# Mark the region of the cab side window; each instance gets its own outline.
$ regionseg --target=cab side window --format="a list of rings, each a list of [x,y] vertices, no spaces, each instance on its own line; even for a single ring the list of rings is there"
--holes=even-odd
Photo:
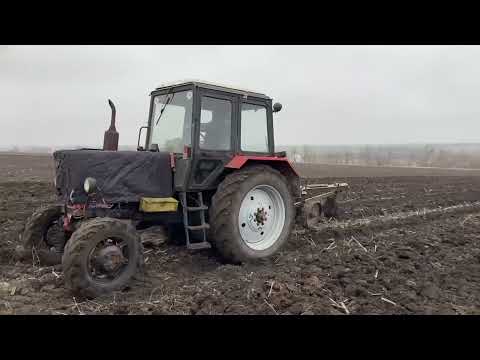
[[[246,103],[242,103],[241,110],[241,150],[255,152],[268,152],[268,139],[267,116],[267,111],[265,107],[260,105]]]

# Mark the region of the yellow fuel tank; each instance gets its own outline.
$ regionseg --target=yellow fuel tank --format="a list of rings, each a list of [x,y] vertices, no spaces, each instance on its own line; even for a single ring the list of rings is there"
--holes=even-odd
[[[178,201],[174,198],[170,197],[168,198],[141,198],[139,208],[140,211],[145,212],[176,212],[178,207]]]

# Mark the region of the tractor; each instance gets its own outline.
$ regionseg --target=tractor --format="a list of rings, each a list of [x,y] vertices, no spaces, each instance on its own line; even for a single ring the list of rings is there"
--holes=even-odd
[[[57,204],[40,208],[27,220],[22,237],[23,251],[49,265],[61,264],[66,286],[75,294],[90,298],[122,290],[144,265],[143,248],[138,231],[154,225],[167,229],[169,241],[181,241],[191,250],[212,248],[223,261],[236,264],[269,257],[285,244],[300,213],[308,227],[316,222],[319,216],[335,217],[338,210],[335,196],[348,184],[324,184],[301,186],[299,176],[284,152],[275,152],[273,127],[274,115],[283,107],[264,94],[200,81],[184,81],[160,86],[151,92],[148,124],[139,128],[137,150],[118,150],[119,135],[115,126],[116,111],[113,102],[109,101],[112,112],[110,128],[105,132],[103,149],[56,150],[53,155],[55,166],[55,188],[58,200]],[[305,200],[306,191],[314,188],[328,191]]]

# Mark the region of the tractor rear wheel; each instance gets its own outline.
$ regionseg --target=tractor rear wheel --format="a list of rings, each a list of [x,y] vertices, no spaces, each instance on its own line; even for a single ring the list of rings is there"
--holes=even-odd
[[[60,205],[47,205],[36,210],[27,221],[22,236],[22,254],[18,254],[23,258],[33,256],[34,260],[38,261],[43,265],[56,265],[61,263],[63,248],[69,236],[63,229],[63,207]]]
[[[75,231],[65,247],[62,263],[66,286],[74,293],[83,297],[92,298],[124,289],[137,271],[143,267],[143,250],[139,234],[133,226],[126,222],[110,218],[95,218],[84,223]]]
[[[219,186],[212,200],[209,214],[210,232],[211,241],[214,247],[227,262],[237,263],[268,257],[275,253],[287,240],[291,232],[294,222],[295,214],[292,195],[286,180],[280,172],[266,165],[255,165],[235,172],[227,176]]]

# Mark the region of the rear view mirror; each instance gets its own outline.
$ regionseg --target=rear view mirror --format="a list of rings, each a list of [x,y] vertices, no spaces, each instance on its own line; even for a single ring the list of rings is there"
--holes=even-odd
[[[274,113],[278,112],[282,109],[282,105],[279,103],[275,103],[273,106],[273,111]]]
[[[144,147],[140,145],[142,130],[144,129],[148,129],[148,126],[144,126],[140,127],[138,135],[137,147],[137,151],[144,151]],[[146,141],[145,142],[146,144]]]

